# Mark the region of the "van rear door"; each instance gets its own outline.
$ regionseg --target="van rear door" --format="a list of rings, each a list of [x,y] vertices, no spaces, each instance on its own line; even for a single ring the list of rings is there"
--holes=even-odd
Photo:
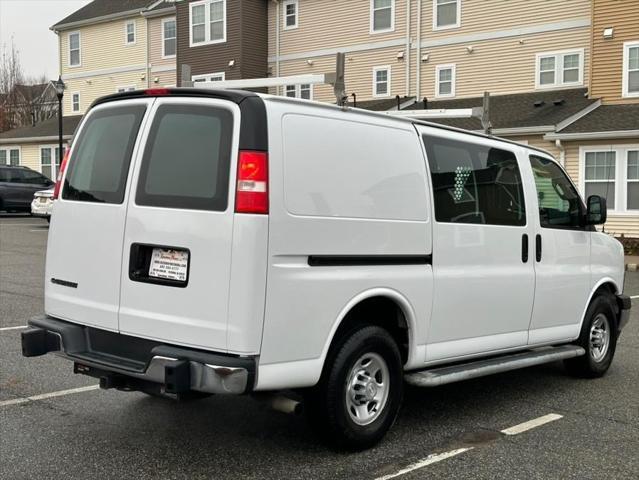
[[[137,148],[136,140],[153,99],[142,99],[123,102],[111,102],[91,109],[82,123],[73,145],[61,197],[55,201],[47,248],[45,283],[45,310],[47,314],[63,319],[114,331],[118,330],[118,314],[123,240],[128,196],[127,180],[132,158]]]
[[[142,145],[134,168],[123,246],[119,331],[127,334],[194,347],[223,351],[227,349],[227,321],[234,213],[230,185],[234,180],[239,137],[240,108],[234,103],[215,98],[158,97],[152,109],[152,118],[142,134]]]

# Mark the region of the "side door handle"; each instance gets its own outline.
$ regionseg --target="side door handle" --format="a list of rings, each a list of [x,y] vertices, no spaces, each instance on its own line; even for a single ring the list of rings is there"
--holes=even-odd
[[[523,264],[528,262],[529,252],[529,242],[528,235],[523,233],[522,238],[522,260]]]
[[[540,234],[536,234],[536,262],[540,262],[542,258],[542,238]]]

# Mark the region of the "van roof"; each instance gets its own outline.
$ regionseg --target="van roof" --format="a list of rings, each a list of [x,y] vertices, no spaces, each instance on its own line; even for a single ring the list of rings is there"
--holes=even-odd
[[[147,98],[151,96],[173,96],[200,97],[216,98],[230,101],[240,105],[248,98],[259,98],[279,102],[301,104],[342,112],[344,108],[333,104],[318,102],[287,97],[253,92],[245,90],[218,89],[183,87],[160,87],[112,94],[101,97],[94,101],[91,108],[97,105],[117,100],[137,98]],[[352,107],[346,107],[346,109],[360,114],[382,118],[445,130],[506,143],[530,150],[536,151],[552,157],[550,153],[542,148],[526,145],[503,138],[427,121],[412,118],[391,116],[384,113]]]

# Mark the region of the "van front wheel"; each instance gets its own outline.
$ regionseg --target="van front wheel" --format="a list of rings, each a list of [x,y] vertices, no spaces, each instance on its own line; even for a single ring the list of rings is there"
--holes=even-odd
[[[403,394],[403,371],[400,353],[396,343],[389,333],[380,327],[368,326],[357,330],[339,340],[337,345],[332,348],[321,379],[317,386],[306,392],[305,408],[310,422],[327,441],[330,445],[339,449],[358,450],[367,448],[378,442],[392,426],[398,414]]]

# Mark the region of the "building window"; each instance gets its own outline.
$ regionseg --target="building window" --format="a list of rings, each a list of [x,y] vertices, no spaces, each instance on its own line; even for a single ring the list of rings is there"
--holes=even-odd
[[[635,210],[639,211],[639,149],[635,150],[627,150],[626,193],[626,206],[627,210]]]
[[[286,30],[290,29],[294,29],[298,27],[298,12],[299,4],[298,0],[286,0],[283,4],[283,28]]]
[[[134,85],[132,86],[120,86],[116,88],[116,92],[119,93],[133,91],[137,88]]]
[[[175,57],[176,53],[176,20],[173,18],[169,19],[164,19],[162,22],[163,52],[162,54],[163,58]]]
[[[41,173],[50,179],[54,180],[57,176],[58,171],[60,166],[60,161],[59,148],[55,146],[44,146],[40,148],[40,155]],[[56,161],[52,162],[52,155],[55,155],[55,160]]]
[[[285,96],[292,98],[299,98],[307,100],[312,100],[312,84],[299,84],[295,85],[285,85]]]
[[[433,0],[433,29],[436,30],[447,29],[460,27],[461,7],[461,0]]]
[[[0,148],[0,165],[5,165],[18,166],[20,163],[20,149],[17,147],[9,147],[5,148]]]
[[[129,21],[125,23],[125,44],[128,45],[132,45],[136,43],[136,25],[135,21]]]
[[[373,96],[378,97],[382,97],[389,96],[391,91],[391,66],[383,66],[379,67],[373,67]]]
[[[79,112],[80,110],[80,93],[76,92],[74,94],[73,92],[71,96],[72,100],[72,111],[75,112]]]
[[[203,82],[208,82],[225,81],[225,72],[220,72],[216,73],[196,75],[191,76],[194,83]]]
[[[394,18],[395,0],[370,0],[370,13],[371,33],[379,33],[394,31]]]
[[[226,0],[202,0],[189,4],[190,12],[190,46],[226,42]]]
[[[456,65],[452,64],[450,65],[440,65],[436,67],[436,97],[455,97]]]
[[[80,37],[80,32],[69,33],[68,39],[69,43],[69,55],[68,64],[72,67],[76,66],[80,66],[81,62]]]
[[[639,145],[623,146],[597,147],[581,147],[580,152],[580,186],[585,198],[591,195],[597,195],[606,198],[608,210],[616,214],[631,214],[636,215],[639,210]]]
[[[629,42],[624,43],[623,58],[623,97],[639,97],[639,41]]]
[[[580,85],[583,83],[583,49],[581,50],[538,54],[536,57],[536,88],[547,88]]]

